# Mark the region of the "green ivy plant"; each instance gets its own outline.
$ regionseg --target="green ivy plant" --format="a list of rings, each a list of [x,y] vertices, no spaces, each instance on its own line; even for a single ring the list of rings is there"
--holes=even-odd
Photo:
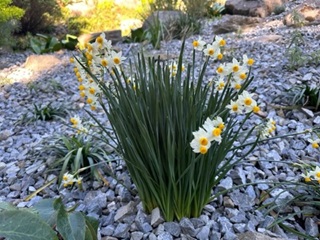
[[[37,54],[41,54],[45,53],[58,51],[62,49],[74,50],[77,44],[78,44],[78,40],[76,36],[71,35],[67,34],[65,39],[61,40],[58,39],[58,38],[41,34],[36,34],[36,37],[31,38],[30,41],[30,46],[33,51]]]
[[[97,233],[99,221],[91,217],[87,216],[81,212],[75,211],[76,206],[69,209],[66,209],[60,197],[56,199],[45,199],[40,201],[31,208],[27,208],[19,209],[12,205],[6,202],[0,202],[0,236],[8,239],[39,240],[98,240]]]

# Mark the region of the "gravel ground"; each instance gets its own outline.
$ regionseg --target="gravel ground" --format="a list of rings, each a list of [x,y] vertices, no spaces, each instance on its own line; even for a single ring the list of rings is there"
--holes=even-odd
[[[61,196],[68,206],[79,203],[78,209],[100,220],[100,232],[103,239],[239,239],[239,234],[250,231],[262,233],[273,238],[299,239],[277,226],[270,229],[266,229],[275,219],[269,215],[265,216],[263,210],[257,210],[257,201],[262,193],[270,189],[270,185],[263,183],[240,188],[231,192],[207,205],[199,218],[183,219],[179,222],[164,222],[157,210],[148,215],[144,213],[138,196],[133,195],[125,188],[110,177],[106,176],[110,184],[106,186],[96,181],[84,183],[84,192],[77,189],[63,189],[53,184],[30,201],[24,201],[25,197],[32,193],[47,181],[56,177],[55,173],[47,173],[47,163],[54,161],[54,156],[42,154],[41,149],[52,142],[54,136],[74,133],[65,123],[69,117],[57,118],[52,121],[31,120],[34,104],[45,106],[50,103],[55,107],[63,106],[68,112],[70,116],[74,114],[85,115],[85,106],[78,93],[77,81],[73,73],[73,67],[69,62],[69,57],[77,53],[64,51],[52,55],[60,60],[56,66],[41,72],[26,67],[25,60],[32,52],[4,54],[0,55],[0,62],[7,66],[0,70],[0,79],[12,82],[0,88],[0,201],[12,202],[20,207],[31,206],[42,198]],[[291,98],[289,92],[296,86],[304,84],[320,86],[320,66],[312,62],[295,70],[288,70],[289,60],[285,53],[293,33],[297,29],[285,27],[281,20],[284,14],[268,17],[263,24],[240,33],[232,33],[222,35],[233,50],[232,55],[241,56],[245,53],[256,60],[253,72],[255,79],[252,86],[257,94],[261,109],[277,121],[277,134],[279,135],[320,126],[320,112],[289,110],[278,106],[290,105]],[[298,181],[300,173],[287,163],[294,163],[300,160],[320,161],[319,151],[311,148],[306,140],[309,136],[297,136],[292,138],[274,140],[257,147],[246,162],[236,167],[228,175],[219,185],[220,189],[226,189],[242,183],[266,181]],[[306,55],[320,48],[320,25],[299,27],[304,39],[304,44],[300,46]],[[304,219],[301,225],[293,219],[286,220],[286,224],[311,236],[317,236],[319,232],[319,219],[314,217]],[[153,54],[162,53],[178,54],[181,41],[175,40],[162,44],[161,51],[155,51],[149,46],[145,46],[145,50]],[[116,175],[132,188],[131,180],[124,166],[115,166]],[[210,34],[214,21],[205,20],[201,34],[203,40],[212,40]],[[294,198],[289,190],[283,189],[280,200]],[[187,40],[187,51],[191,50],[191,42],[199,36],[193,36]],[[129,48],[129,44],[117,44],[124,52]],[[275,195],[271,194],[266,202],[274,200]],[[97,116],[103,120],[103,115],[98,111]],[[209,71],[208,76],[213,75],[215,70]],[[136,45],[131,45],[131,49],[140,47]],[[252,125],[258,120],[253,118]]]

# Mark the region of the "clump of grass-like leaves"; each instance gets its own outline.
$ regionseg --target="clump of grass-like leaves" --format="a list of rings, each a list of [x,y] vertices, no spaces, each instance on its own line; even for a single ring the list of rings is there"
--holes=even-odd
[[[58,170],[59,174],[58,182],[60,183],[64,181],[64,176],[70,172],[75,177],[83,176],[85,177],[89,176],[91,179],[104,180],[102,176],[102,169],[108,169],[108,174],[111,174],[111,170],[108,164],[112,161],[110,158],[110,147],[107,147],[104,141],[100,141],[100,144],[94,144],[95,136],[89,133],[89,129],[85,128],[78,117],[70,118],[73,123],[73,127],[77,129],[77,134],[69,136],[67,135],[62,136],[55,140],[46,150],[49,151],[58,159],[52,163],[50,167],[52,171]]]
[[[298,86],[294,88],[291,90],[292,100],[292,104],[295,105],[310,109],[316,112],[320,110],[320,88],[316,86],[311,86],[308,84],[303,84],[305,85]]]
[[[276,220],[267,228],[271,229],[277,224],[285,230],[305,239],[312,240],[317,239],[318,235],[314,235],[312,236],[305,232],[296,230],[294,226],[299,224],[302,229],[306,229],[305,226],[310,219],[315,220],[319,225],[320,221],[318,217],[320,210],[320,190],[319,186],[320,182],[320,167],[314,162],[308,162],[300,161],[302,162],[293,164],[293,166],[303,172],[301,175],[301,179],[295,182],[284,182],[276,183],[274,187],[269,191],[276,191],[278,193],[270,203],[262,206],[266,211],[265,213],[273,216]],[[318,144],[316,148],[320,148]],[[310,143],[314,146],[314,143]]]
[[[51,101],[50,103],[49,103],[45,105],[40,103],[41,104],[33,104],[33,109],[29,109],[24,113],[22,115],[18,121],[16,122],[21,123],[28,124],[32,122],[34,122],[38,120],[45,121],[51,121],[57,118],[66,116],[67,112],[66,106],[62,105],[54,105],[54,107]]]

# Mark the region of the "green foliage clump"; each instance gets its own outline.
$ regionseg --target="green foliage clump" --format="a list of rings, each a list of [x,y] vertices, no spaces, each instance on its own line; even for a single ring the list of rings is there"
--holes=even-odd
[[[98,180],[104,180],[101,173],[102,168],[108,172],[108,174],[112,174],[111,170],[107,164],[113,161],[109,157],[110,153],[114,151],[114,148],[109,144],[109,140],[98,132],[91,123],[87,123],[83,124],[81,119],[77,115],[69,119],[72,124],[72,127],[76,130],[76,134],[72,135],[66,135],[59,137],[53,141],[53,144],[43,149],[47,152],[53,154],[57,159],[50,165],[51,171],[58,171],[59,175],[58,182],[61,183],[65,174],[71,173],[78,178],[80,174],[85,177],[89,176]],[[94,141],[98,139],[103,140],[100,144],[95,144]]]
[[[208,17],[219,17],[224,12],[225,8],[226,7],[222,4],[218,2],[216,2],[209,4],[207,3],[206,7],[206,11],[205,15]]]
[[[18,21],[22,16],[23,16],[24,12],[23,10],[15,6],[11,6],[12,1],[10,0],[2,0],[0,3],[0,30],[1,34],[0,39],[0,46],[9,45],[13,45],[14,40],[11,36],[12,33],[19,28]]]
[[[38,120],[45,121],[50,121],[56,118],[57,117],[61,117],[66,115],[67,111],[63,105],[59,106],[52,106],[52,102],[46,105],[38,104],[33,104],[34,109],[27,109],[27,112],[22,114],[22,116],[18,122],[18,123],[27,124],[34,122]]]
[[[25,13],[21,20],[21,27],[20,32],[24,34],[28,32],[35,34],[39,32],[47,32],[51,31],[55,21],[61,16],[60,8],[56,0],[13,0],[13,4],[25,10]]]
[[[265,209],[265,215],[270,214],[275,218],[274,222],[267,227],[270,229],[278,225],[288,232],[290,232],[300,237],[299,239],[316,240],[320,235],[316,233],[312,233],[315,235],[310,235],[306,233],[295,230],[291,225],[298,224],[303,226],[305,221],[309,218],[318,217],[320,210],[320,190],[319,186],[320,182],[320,168],[315,158],[314,161],[302,160],[297,163],[292,164],[293,170],[300,172],[300,179],[297,181],[288,181],[277,183],[265,194],[261,198],[263,202],[264,197],[272,192],[277,193],[271,202],[262,205],[261,208]],[[309,139],[310,143],[314,149],[319,149],[318,143],[320,143],[319,134],[319,128],[313,130],[312,134],[315,138],[315,140]],[[295,207],[299,207],[300,211],[292,211]],[[292,194],[292,197],[285,197],[288,193]]]
[[[149,4],[151,8],[152,11],[159,10],[173,10],[177,9],[178,4],[178,0],[150,0],[144,4]]]
[[[309,108],[314,111],[316,111],[320,110],[320,88],[315,86],[312,87],[307,84],[294,88],[293,92],[294,94],[292,103],[296,105],[300,105],[300,106]]]
[[[62,49],[74,50],[76,46],[78,43],[77,37],[72,35],[67,34],[65,38],[66,39],[60,40],[58,38],[45,35],[41,34],[36,34],[36,37],[32,37],[30,40],[30,46],[33,51],[37,54],[41,54],[45,53],[58,51]]]
[[[99,224],[98,220],[95,219],[75,210],[76,206],[70,209],[66,209],[60,197],[56,199],[44,199],[35,204],[35,206],[31,208],[27,208],[19,209],[8,203],[4,202],[0,202],[0,236],[9,239],[42,240],[48,239],[53,240],[63,239],[68,240],[70,239],[85,240],[89,239],[94,240],[98,240],[97,232]]]
[[[285,10],[285,6],[283,5],[278,5],[274,7],[273,12],[275,15],[278,15],[284,12]]]
[[[303,36],[300,31],[295,30],[292,34],[291,39],[291,41],[287,49],[286,50],[286,55],[288,58],[288,63],[287,68],[292,71],[293,70],[295,70],[305,65],[307,61],[306,56],[303,51],[301,47],[304,43],[304,39]]]
[[[74,35],[78,35],[82,33],[97,32],[109,30],[120,29],[121,27],[121,21],[127,19],[141,19],[140,10],[141,5],[134,8],[123,5],[116,4],[114,0],[104,0],[97,2],[92,10],[85,15],[81,16],[73,16],[67,9],[63,9],[63,13],[64,17],[69,33]]]
[[[160,49],[160,44],[162,40],[181,39],[189,37],[200,32],[201,25],[197,18],[187,14],[181,14],[179,18],[173,21],[169,21],[165,24],[160,21],[158,16],[151,19],[153,21],[149,23],[147,29],[143,31],[143,28],[139,28],[131,31],[131,36],[127,38],[127,41],[137,42],[141,42],[146,41],[152,44],[155,49]]]
[[[199,34],[201,26],[200,22],[197,18],[192,15],[188,14],[184,14],[183,16],[182,14],[178,20],[179,21],[175,21],[170,24],[169,23],[168,29],[169,35],[170,33],[171,38],[180,39],[187,38],[193,35],[198,34]]]
[[[192,0],[184,0],[180,1],[176,0],[151,0],[147,3],[143,3],[150,6],[151,11],[162,10],[181,10],[194,17],[201,17],[206,16],[213,17],[220,16],[224,10],[225,0],[200,0],[196,1]]]
[[[18,19],[22,17],[24,13],[25,12],[21,9],[15,6],[11,6],[12,0],[2,0],[0,3],[0,22],[5,22],[9,21],[13,19]]]
[[[69,33],[73,35],[79,36],[82,33],[89,31],[88,29],[94,30],[90,26],[89,19],[83,16],[74,16],[66,17],[67,15],[63,18],[66,19],[65,22],[65,23]]]

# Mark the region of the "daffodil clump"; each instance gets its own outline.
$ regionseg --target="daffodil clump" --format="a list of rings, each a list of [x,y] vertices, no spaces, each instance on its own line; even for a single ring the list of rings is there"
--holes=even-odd
[[[215,198],[212,194],[212,189],[225,177],[229,170],[246,157],[262,139],[270,136],[275,130],[275,122],[271,119],[260,127],[244,125],[251,115],[261,116],[261,110],[258,104],[258,96],[248,91],[248,87],[253,80],[251,69],[255,61],[245,55],[240,59],[233,58],[231,62],[224,62],[223,56],[226,49],[226,40],[216,35],[208,44],[200,38],[192,42],[192,63],[186,64],[184,51],[186,42],[182,44],[178,60],[159,61],[153,58],[146,58],[143,53],[133,56],[138,58],[126,71],[122,64],[125,59],[120,52],[113,51],[110,41],[106,40],[103,34],[91,44],[87,44],[80,57],[75,58],[76,74],[81,86],[80,92],[87,100],[91,107],[96,108],[97,102],[105,113],[115,134],[117,144],[135,185],[146,212],[151,212],[154,208],[159,207],[167,221],[189,217],[199,217],[204,206]],[[206,76],[206,68],[216,64],[214,76]],[[243,154],[238,154],[243,148],[251,145],[251,150]],[[72,121],[74,126],[80,125],[80,120],[75,117]],[[99,127],[106,131],[102,122],[98,122]],[[90,92],[90,87],[95,89]]]
[[[92,75],[98,79],[103,80],[106,74],[113,73],[114,69],[115,68],[119,70],[122,62],[126,59],[122,55],[121,51],[117,52],[112,49],[112,45],[110,40],[105,40],[105,34],[103,33],[97,37],[94,43],[86,43],[83,52],[83,58],[79,57],[70,58],[70,62],[75,65],[74,70],[76,76],[80,84],[79,85],[80,96],[86,99],[86,103],[90,105],[91,110],[96,110],[99,96],[101,95],[101,88],[98,82],[94,80]],[[90,74],[85,70],[85,66],[86,67],[90,68]]]
[[[254,59],[250,58],[246,55],[243,55],[241,62],[234,58],[228,63],[220,63],[216,70],[217,75],[210,82],[214,87],[217,92],[222,93],[225,89],[227,87],[237,92],[226,107],[230,112],[230,114],[243,114],[258,113],[260,112],[260,108],[254,98],[254,94],[248,92],[241,86],[247,81],[251,66],[254,64]],[[220,116],[219,116],[212,120],[208,117],[202,126],[197,131],[193,132],[194,138],[190,144],[194,152],[197,153],[206,154],[212,143],[214,141],[220,144],[221,142],[221,137],[225,124]],[[200,38],[197,40],[193,41],[194,50],[203,52],[204,56],[218,60],[223,60],[222,47],[226,46],[226,41],[220,37],[216,37],[214,41],[209,45]],[[276,128],[276,124],[273,119],[269,119],[266,123],[259,127],[260,130],[258,134],[262,138],[270,137]]]

